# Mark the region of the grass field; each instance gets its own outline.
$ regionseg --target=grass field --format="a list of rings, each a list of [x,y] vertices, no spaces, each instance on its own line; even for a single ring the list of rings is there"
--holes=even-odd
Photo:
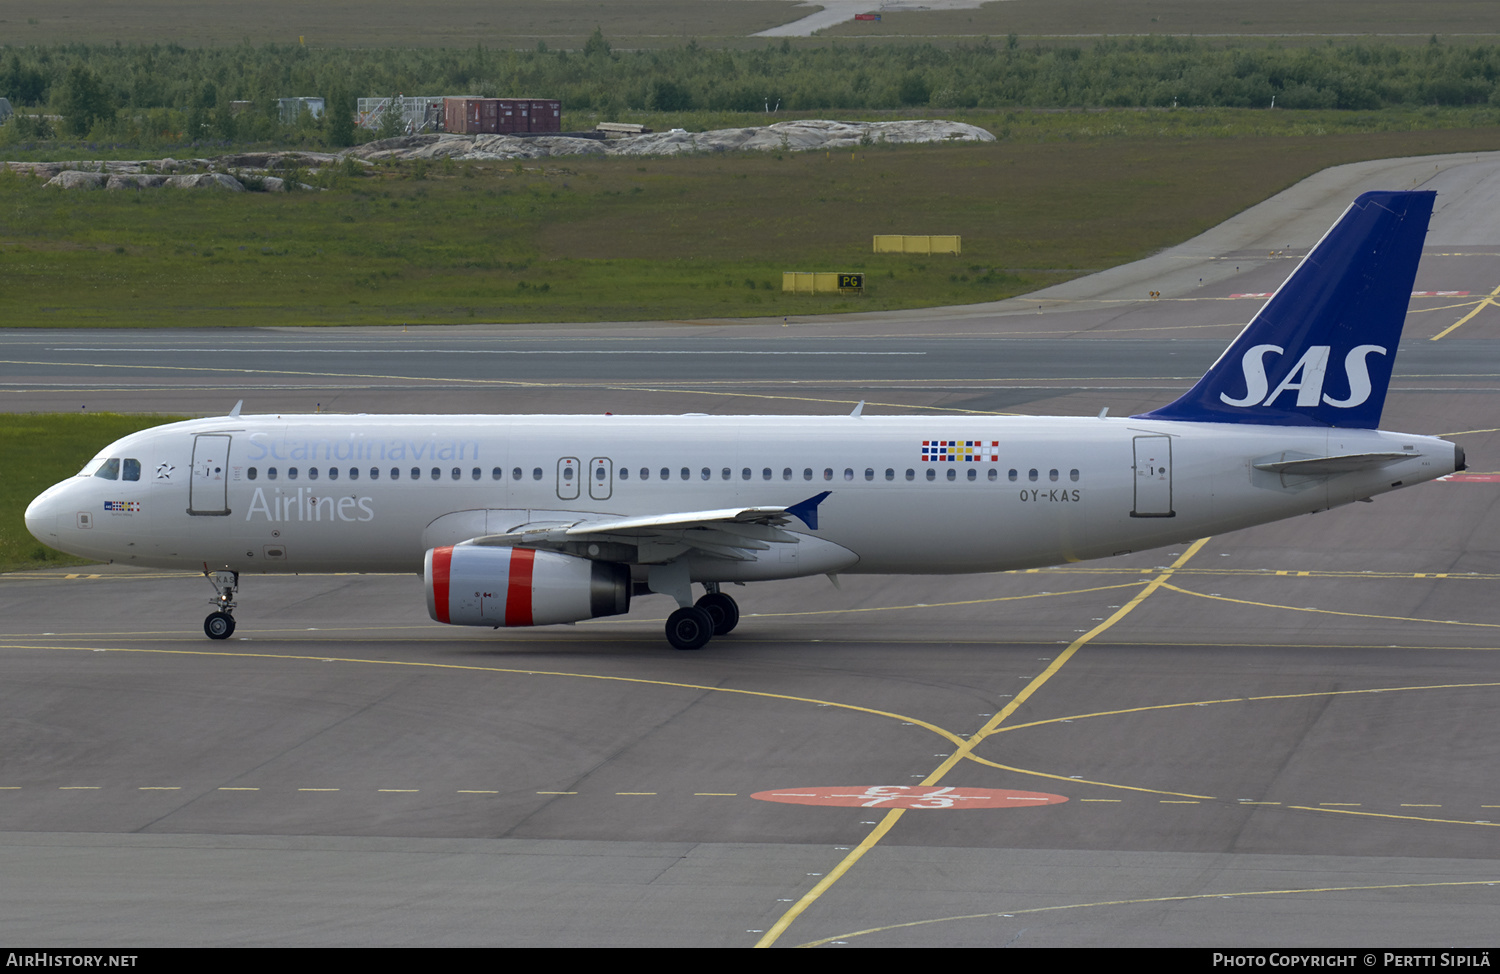
[[[0,414],[0,456],[3,460],[4,476],[0,476],[0,571],[78,564],[84,561],[42,546],[25,529],[24,512],[31,499],[47,487],[78,472],[84,464],[110,442],[132,432],[182,418],[100,413],[55,415],[33,414]]]
[[[597,25],[620,48],[654,47],[696,39],[702,44],[742,46],[750,34],[804,17],[814,9],[788,0],[434,0],[418,5],[380,0],[331,0],[321,3],[281,0],[244,4],[217,0],[188,4],[175,0],[10,0],[0,8],[0,44],[122,43],[127,45],[173,42],[189,46],[279,43],[345,47],[533,47],[540,41],[554,48],[579,48]],[[880,23],[849,23],[824,31],[825,38],[898,36],[942,38],[1122,34],[1401,36],[1422,40],[1435,33],[1442,36],[1483,35],[1491,42],[1500,34],[1500,15],[1493,0],[1170,0],[1004,0],[970,10],[888,12]]]
[[[547,162],[408,165],[336,181],[330,191],[298,194],[61,191],[0,171],[0,318],[9,325],[89,327],[600,321],[790,315],[954,304],[999,299],[1136,258],[1179,242],[1326,166],[1362,159],[1500,148],[1490,111],[1468,120],[1491,122],[1485,127],[1382,131],[1391,115],[1367,116],[1368,130],[1329,134],[1313,113],[1219,112],[1012,113],[974,117],[1006,139],[992,144],[864,148],[827,153],[752,153],[653,159],[555,159]],[[863,298],[783,294],[780,275],[787,270],[864,271],[869,291]],[[877,233],[958,233],[965,242],[961,258],[871,254],[871,237]],[[1352,113],[1321,113],[1333,121],[1354,125]],[[1257,134],[1258,125],[1279,126],[1281,134]]]

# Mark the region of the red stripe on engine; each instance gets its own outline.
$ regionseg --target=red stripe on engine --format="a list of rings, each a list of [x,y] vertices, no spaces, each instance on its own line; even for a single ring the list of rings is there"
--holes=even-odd
[[[450,571],[453,550],[451,546],[433,549],[432,562],[432,581],[435,613],[438,621],[446,624],[450,622],[449,590],[450,586]]]
[[[533,624],[532,582],[535,556],[536,552],[530,549],[514,548],[511,554],[505,613],[505,627],[529,626]]]

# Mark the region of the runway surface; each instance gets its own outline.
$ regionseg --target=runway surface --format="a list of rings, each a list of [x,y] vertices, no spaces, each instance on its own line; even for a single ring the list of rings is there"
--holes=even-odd
[[[1462,156],[1331,170],[1202,238],[1141,264],[1000,305],[824,319],[426,330],[112,332],[0,331],[0,408],[178,412],[366,411],[828,413],[968,410],[1036,414],[1131,414],[1172,399],[1203,371],[1291,268],[1359,189],[1435,185],[1441,194],[1382,425],[1455,438],[1476,476],[1413,488],[1339,510],[1138,555],[1041,571],[962,577],[813,579],[738,588],[742,626],[701,653],[672,652],[659,635],[667,600],[640,599],[628,617],[531,632],[450,630],[427,620],[418,578],[401,576],[245,577],[235,639],[212,644],[200,635],[210,587],[197,577],[106,568],[0,576],[0,864],[0,940],[31,945],[1069,946],[1121,945],[1421,947],[1488,944],[1500,900],[1500,787],[1496,783],[1500,555],[1495,540],[1500,313],[1497,158]]]

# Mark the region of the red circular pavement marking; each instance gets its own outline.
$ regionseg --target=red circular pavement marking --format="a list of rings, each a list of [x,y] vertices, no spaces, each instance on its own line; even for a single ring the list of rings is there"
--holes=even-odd
[[[825,786],[761,791],[750,796],[757,800],[807,805],[926,810],[935,809],[988,809],[1026,807],[1061,803],[1069,800],[1063,795],[1003,789],[915,786]]]

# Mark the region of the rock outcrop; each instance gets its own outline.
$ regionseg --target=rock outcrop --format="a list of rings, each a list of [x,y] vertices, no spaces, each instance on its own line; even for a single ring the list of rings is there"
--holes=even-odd
[[[800,120],[769,125],[694,133],[681,130],[600,139],[563,136],[533,136],[434,134],[406,136],[369,143],[336,154],[293,151],[236,153],[214,159],[50,162],[43,163],[7,162],[0,165],[47,180],[46,185],[67,189],[217,188],[236,192],[250,190],[281,191],[291,188],[284,178],[270,174],[296,169],[314,170],[352,158],[366,165],[385,160],[524,160],[573,155],[659,156],[737,151],[796,151],[952,141],[979,142],[995,141],[989,131],[963,123],[935,120],[852,122]],[[314,189],[303,182],[299,188]]]
[[[875,145],[960,141],[994,142],[994,136],[982,128],[958,122],[931,120],[879,122],[843,122],[819,120],[777,122],[769,126],[717,130],[695,133],[682,130],[627,136],[603,140],[560,136],[531,136],[432,134],[408,136],[368,143],[350,150],[349,154],[369,161],[426,159],[485,160],[531,159],[565,155],[627,155],[638,156],[737,151],[804,151]]]

